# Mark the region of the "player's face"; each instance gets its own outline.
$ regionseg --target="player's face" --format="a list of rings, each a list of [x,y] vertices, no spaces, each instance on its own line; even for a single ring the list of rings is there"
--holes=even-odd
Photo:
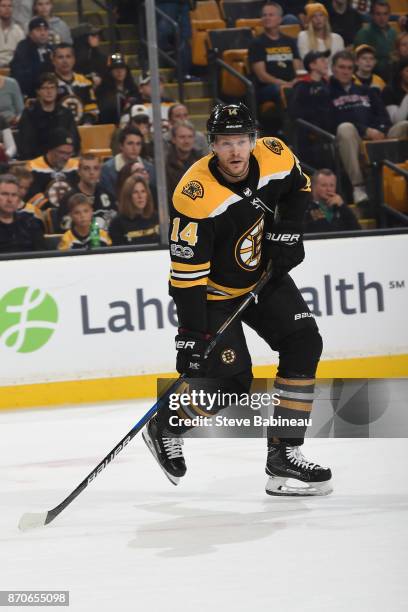
[[[4,216],[10,216],[18,209],[19,201],[18,192],[18,188],[16,184],[10,183],[0,183],[0,214]]]
[[[42,17],[46,18],[50,16],[52,9],[52,4],[51,0],[37,0],[35,3],[35,14]]]
[[[270,29],[279,27],[281,23],[282,19],[278,8],[273,6],[265,6],[262,10],[261,20],[263,25],[265,29]]]
[[[126,137],[124,142],[121,146],[121,151],[124,157],[128,161],[136,161],[140,155],[142,147],[142,137],[135,135],[130,135]]]
[[[369,53],[363,53],[357,58],[356,63],[357,67],[364,72],[371,73],[373,70],[375,66],[376,62],[375,56],[373,54]]]
[[[73,67],[75,63],[75,57],[72,49],[68,48],[63,48],[61,49],[56,49],[52,59],[56,72],[63,75],[72,72]]]
[[[0,18],[7,20],[11,18],[12,14],[12,1],[10,0],[1,0],[0,3]]]
[[[353,63],[352,61],[340,59],[332,66],[333,74],[338,81],[343,85],[347,85],[352,82],[353,68]]]
[[[81,160],[79,167],[79,176],[82,181],[87,184],[92,185],[96,185],[100,179],[101,166],[99,162],[96,158],[95,160]]]
[[[213,152],[217,155],[220,168],[229,174],[238,177],[244,173],[248,166],[251,149],[251,144],[249,134],[244,134],[242,135],[223,135],[217,136],[213,145]]]
[[[148,194],[143,184],[139,182],[134,185],[132,196],[132,202],[134,206],[137,210],[142,211],[145,207],[147,203]]]
[[[314,194],[316,199],[325,201],[331,197],[336,194],[336,177],[332,175],[331,176],[319,175],[319,176],[314,189]]]

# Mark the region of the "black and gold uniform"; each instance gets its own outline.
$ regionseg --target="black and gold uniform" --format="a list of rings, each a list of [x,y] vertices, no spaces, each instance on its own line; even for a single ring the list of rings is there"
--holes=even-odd
[[[266,244],[265,238],[287,225],[301,228],[305,210],[310,200],[310,179],[303,171],[298,160],[285,143],[275,137],[265,137],[257,140],[250,156],[248,177],[240,183],[228,183],[219,170],[216,156],[211,154],[201,159],[188,170],[176,188],[171,209],[170,240],[171,269],[170,280],[170,292],[176,303],[180,329],[213,336],[244,296],[254,287],[266,268],[268,257],[263,251]],[[258,303],[251,306],[244,312],[242,319],[229,327],[209,357],[206,375],[210,378],[224,379],[230,387],[248,391],[252,379],[251,360],[242,326],[242,320],[255,330],[280,356],[278,375],[282,381],[289,381],[291,392],[279,407],[281,416],[296,418],[311,410],[313,399],[305,400],[303,382],[298,385],[292,381],[301,378],[309,381],[310,388],[321,353],[322,345],[315,321],[295,284],[287,273],[270,281],[259,296]],[[305,428],[298,431],[298,444],[302,443]],[[296,392],[302,400],[296,401]]]
[[[170,239],[171,263],[170,293],[175,299],[182,320],[194,310],[194,321],[181,322],[183,327],[206,331],[206,301],[229,300],[245,294],[250,291],[260,278],[265,268],[265,263],[262,257],[262,243],[265,232],[272,230],[275,213],[279,214],[280,220],[301,224],[310,191],[310,180],[303,172],[296,157],[281,140],[268,137],[257,140],[249,162],[249,177],[242,183],[227,183],[217,168],[217,158],[213,155],[208,155],[192,166],[182,179],[174,192],[171,219]]]
[[[314,377],[322,349],[322,341],[312,314],[288,272],[302,261],[304,254],[301,236],[302,220],[310,198],[310,182],[293,153],[280,139],[269,137],[255,140],[256,127],[246,106],[232,104],[215,106],[207,125],[210,142],[217,144],[216,137],[224,137],[224,144],[239,151],[240,139],[228,139],[230,135],[247,134],[253,148],[241,182],[230,182],[225,179],[227,168],[220,172],[217,155],[208,155],[193,165],[182,178],[175,190],[171,209],[170,246],[171,263],[170,292],[176,303],[179,327],[176,343],[178,372],[184,374],[189,389],[221,394],[248,393],[252,379],[252,365],[242,323],[246,322],[280,357],[274,388],[279,397],[273,416],[282,427],[268,427],[268,456],[265,470],[270,477],[265,492],[275,495],[321,495],[330,492],[331,471],[306,460],[298,448],[303,442],[313,401]],[[227,406],[222,400],[208,411],[205,406],[192,402],[177,408],[176,423],[169,407],[164,405],[146,427],[143,438],[169,479],[175,484],[187,472],[179,437],[191,428],[194,417],[213,415]],[[274,274],[257,297],[222,333],[212,351],[206,356],[212,338],[262,276],[270,260]],[[307,483],[307,489],[289,484],[291,478]]]

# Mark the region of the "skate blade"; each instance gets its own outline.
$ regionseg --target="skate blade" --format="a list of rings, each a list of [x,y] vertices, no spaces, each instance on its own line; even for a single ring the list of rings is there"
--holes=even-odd
[[[330,494],[333,490],[331,481],[327,481],[312,483],[308,483],[289,478],[279,477],[270,477],[267,483],[265,490],[268,495],[277,496],[307,497],[314,496],[325,496]],[[296,485],[291,485],[290,481],[296,482]]]
[[[142,437],[153,456],[161,469],[171,483],[176,486],[179,484],[180,478],[174,476],[170,474],[164,469],[159,460],[152,440],[147,431],[147,428],[145,428],[142,433]]]

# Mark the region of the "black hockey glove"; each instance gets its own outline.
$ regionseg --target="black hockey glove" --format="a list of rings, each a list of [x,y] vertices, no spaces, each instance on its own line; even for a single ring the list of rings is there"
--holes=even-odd
[[[289,271],[301,263],[305,256],[303,244],[303,235],[295,225],[289,222],[282,222],[275,225],[272,231],[265,234],[264,241],[264,245],[265,253],[272,262],[273,274],[273,279],[281,278],[286,275]]]
[[[185,374],[190,377],[204,377],[207,369],[207,360],[204,359],[205,352],[211,340],[210,334],[205,334],[198,332],[193,332],[183,329],[179,329],[179,333],[175,338],[175,343],[177,354],[176,369],[181,374]]]

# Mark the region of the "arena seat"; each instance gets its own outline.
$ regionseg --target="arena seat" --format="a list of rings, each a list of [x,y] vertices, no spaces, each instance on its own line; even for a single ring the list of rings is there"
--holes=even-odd
[[[229,65],[242,75],[247,76],[249,72],[248,67],[248,49],[230,49],[222,52],[222,59]],[[246,88],[244,84],[238,78],[224,70],[221,72],[221,93],[226,96],[237,97],[245,96]]]
[[[403,213],[408,214],[408,183],[406,178],[398,174],[388,167],[383,165],[383,188],[384,202],[389,206]],[[408,160],[404,162],[395,165],[407,171],[408,171]]]
[[[190,11],[190,17],[192,32],[192,64],[198,66],[204,66],[208,65],[207,50],[209,45],[208,38],[208,31],[214,29],[220,29],[225,28],[225,22],[221,17],[219,6],[215,0],[198,1],[194,10]]]
[[[260,18],[240,18],[242,19],[237,19],[235,23],[235,27],[240,28],[244,27],[249,28],[251,28],[253,35],[257,35],[256,33],[259,29],[259,28],[263,29],[262,23]]]
[[[221,7],[228,25],[232,27],[238,19],[250,19],[259,18],[262,8],[264,4],[264,0],[223,0]]]
[[[279,29],[282,34],[289,36],[293,38],[297,38],[299,33],[301,30],[301,28],[299,24],[287,24],[285,25],[281,25]]]
[[[216,55],[239,72],[245,76],[248,74],[248,47],[253,39],[251,28],[228,28],[221,30],[213,30],[209,32],[209,36],[210,46]],[[241,81],[226,71],[222,69],[220,87],[221,95],[237,97],[242,97],[245,93],[245,86]]]
[[[214,0],[199,0],[195,3],[195,7],[190,13],[190,20],[213,20],[222,19],[222,14],[219,7],[218,3]]]
[[[405,0],[388,0],[392,14],[406,15],[408,11],[407,6],[407,1]]]
[[[91,149],[93,153],[97,154],[97,151],[101,151],[105,157],[111,155],[111,150],[110,146],[112,135],[116,128],[115,124],[100,124],[102,125],[80,126],[78,128],[81,141],[81,153],[88,153]]]

